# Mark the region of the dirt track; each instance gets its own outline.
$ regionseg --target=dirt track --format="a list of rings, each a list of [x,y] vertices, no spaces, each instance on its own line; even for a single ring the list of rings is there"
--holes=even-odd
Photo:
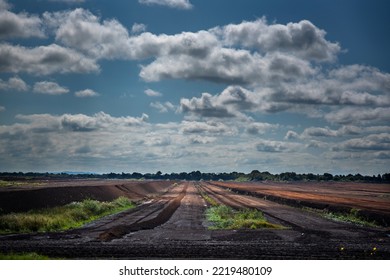
[[[254,194],[254,185],[249,190],[246,184],[233,184],[201,182],[161,182],[143,183],[150,188],[146,191],[136,183],[106,182],[111,188],[120,189],[130,197],[139,198],[143,196],[143,203],[134,209],[102,219],[79,229],[61,233],[13,235],[0,237],[0,252],[19,251],[32,251],[55,257],[92,259],[99,258],[149,259],[162,258],[183,258],[198,259],[211,258],[234,259],[390,259],[390,231],[385,228],[371,228],[327,220],[315,214],[290,206],[265,199]],[[270,222],[287,226],[287,230],[208,230],[208,225],[204,218],[204,211],[207,205],[199,193],[200,190],[218,202],[237,208],[247,207],[261,209]],[[68,190],[71,186],[61,185],[63,191]],[[234,188],[241,188],[241,194],[236,193]],[[242,195],[243,190],[249,195]],[[0,195],[7,193],[4,189]]]

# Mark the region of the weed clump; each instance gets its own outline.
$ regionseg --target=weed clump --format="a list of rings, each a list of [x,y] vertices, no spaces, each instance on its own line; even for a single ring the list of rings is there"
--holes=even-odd
[[[264,228],[283,229],[282,226],[270,223],[266,220],[262,212],[256,209],[244,209],[236,210],[232,208],[225,205],[220,205],[211,207],[206,210],[206,217],[209,221],[213,223],[212,229],[257,229]]]
[[[34,210],[23,213],[13,213],[0,215],[0,233],[17,233],[40,232],[45,232],[65,230],[82,226],[82,225],[107,215],[113,214],[127,209],[135,207],[134,203],[125,197],[120,197],[111,202],[100,202],[95,200],[87,199],[81,202],[74,202],[64,206],[44,209]]]

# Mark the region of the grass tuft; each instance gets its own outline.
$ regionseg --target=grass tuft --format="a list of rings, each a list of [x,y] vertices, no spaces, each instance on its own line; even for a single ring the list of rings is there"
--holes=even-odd
[[[121,211],[135,207],[135,205],[128,199],[124,197],[120,197],[111,202],[101,202],[94,200],[88,199],[81,202],[74,202],[64,206],[37,210],[33,210],[23,213],[13,213],[0,215],[0,233],[4,234],[11,233],[47,232],[66,230],[79,227],[87,223],[107,215],[113,214]]]
[[[206,218],[214,225],[209,229],[257,229],[264,228],[281,229],[285,227],[278,225],[267,222],[262,212],[258,210],[254,209],[245,209],[235,210],[232,208],[225,205],[220,205],[211,207],[206,210]]]

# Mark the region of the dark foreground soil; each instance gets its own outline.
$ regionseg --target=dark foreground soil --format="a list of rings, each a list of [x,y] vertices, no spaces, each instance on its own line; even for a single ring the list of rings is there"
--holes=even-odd
[[[373,228],[328,220],[318,215],[287,204],[277,200],[269,200],[257,194],[261,190],[247,184],[226,185],[218,182],[165,182],[89,181],[85,182],[54,182],[41,187],[3,188],[0,192],[1,209],[5,201],[9,211],[21,210],[21,206],[13,200],[23,196],[25,209],[37,206],[32,199],[47,202],[65,203],[57,197],[70,199],[79,198],[92,194],[102,200],[110,200],[116,196],[125,195],[140,202],[139,206],[131,210],[107,217],[78,229],[59,233],[43,233],[0,236],[0,252],[36,252],[53,257],[76,259],[390,259],[390,232],[388,227],[377,227]],[[207,206],[200,193],[201,192],[219,202],[236,208],[249,207],[261,210],[270,222],[286,226],[284,230],[261,229],[257,230],[210,230],[203,214]],[[369,188],[365,191],[367,201],[390,201],[383,186],[376,186],[376,194],[372,195]],[[389,214],[385,207],[376,207],[373,202],[367,209],[385,217]],[[359,192],[347,185],[342,193],[347,198],[359,197]],[[340,196],[337,191],[331,191],[323,186],[315,185],[322,192],[328,192],[328,196]],[[282,190],[288,191],[288,185],[274,185],[280,192],[278,196],[282,197]],[[303,195],[305,187],[293,185],[290,191],[295,191],[298,187]],[[350,201],[348,207],[356,207],[361,206]],[[364,185],[360,185],[359,189],[364,191]],[[332,199],[332,205],[339,205]],[[340,183],[337,188],[344,188]],[[40,193],[48,196],[39,197]],[[313,185],[307,195],[311,194]],[[293,197],[285,197],[292,201]],[[340,202],[340,206],[347,207]]]

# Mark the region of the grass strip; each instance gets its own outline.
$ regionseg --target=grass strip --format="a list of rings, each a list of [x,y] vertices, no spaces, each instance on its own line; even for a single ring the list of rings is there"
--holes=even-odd
[[[198,188],[198,191],[202,197],[208,204],[209,205],[213,206],[217,206],[220,204],[217,202],[212,198],[205,193],[205,192]]]
[[[268,222],[261,211],[254,209],[244,209],[236,210],[232,208],[225,205],[220,205],[216,206],[212,206],[206,210],[206,219],[214,224],[208,229],[258,229],[263,228],[280,229],[284,229],[284,227],[280,225],[273,224]]]
[[[0,215],[0,234],[17,233],[46,232],[60,231],[79,227],[87,223],[105,216],[123,211],[135,207],[135,204],[125,197],[120,197],[110,202],[101,202],[94,200],[88,199],[81,202],[74,202],[64,206],[44,209],[34,210],[22,213],[13,213]]]
[[[25,253],[0,253],[0,260],[53,260],[53,259],[48,257],[48,256],[43,255],[33,252],[27,252]],[[56,258],[56,260],[60,260],[58,259]]]
[[[45,185],[45,183],[39,182],[30,182],[14,181],[10,181],[0,180],[0,187],[11,187],[28,186],[41,186]]]
[[[306,207],[305,206],[304,210],[311,212],[316,213],[325,218],[336,221],[350,223],[362,226],[373,227],[380,227],[375,222],[366,220],[359,215],[359,209],[352,208],[349,212],[340,213],[332,212],[327,209],[323,209],[323,210]]]

